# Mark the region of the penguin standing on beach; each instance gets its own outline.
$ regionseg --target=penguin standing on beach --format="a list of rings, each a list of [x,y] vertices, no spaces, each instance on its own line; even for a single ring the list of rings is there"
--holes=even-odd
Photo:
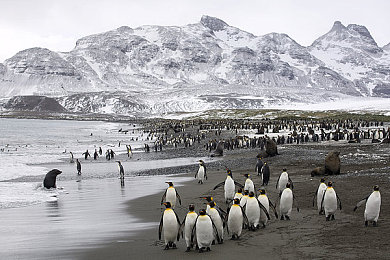
[[[221,244],[223,243],[224,231],[224,221],[223,223],[224,216],[222,212],[217,208],[215,208],[215,204],[216,205],[214,201],[212,201],[209,203],[210,209],[208,215],[210,216],[212,220],[215,225],[217,232],[218,237],[219,235],[219,243]]]
[[[317,191],[314,195],[313,200],[313,206],[314,208],[315,198],[317,198],[317,208],[320,215],[325,213],[321,207],[322,200],[325,192],[327,188],[327,185],[325,183],[325,178],[321,178],[319,187],[318,187]]]
[[[255,168],[255,173],[256,171],[258,176],[260,176],[261,175],[261,171],[264,164],[261,157],[258,157],[258,158]]]
[[[247,217],[248,221],[249,229],[250,230],[254,231],[259,228],[260,216],[260,212],[263,211],[269,220],[270,218],[268,211],[260,201],[254,196],[254,192],[250,192],[246,204],[245,209],[245,213]]]
[[[373,191],[370,195],[358,202],[354,209],[354,211],[364,203],[366,203],[366,206],[364,214],[365,222],[365,226],[367,227],[370,221],[371,222],[372,222],[374,227],[377,226],[377,223],[379,216],[381,204],[381,196],[379,190],[379,186],[375,185],[373,189]]]
[[[80,175],[81,175],[81,164],[79,160],[77,159],[76,158],[76,162],[77,174]]]
[[[247,200],[249,196],[249,190],[244,190],[244,195],[241,197],[240,202],[240,206],[244,208],[246,204]]]
[[[200,160],[199,161],[199,167],[198,171],[195,175],[195,178],[198,179],[198,183],[203,184],[203,183],[206,178],[207,181],[206,165],[205,167],[204,161]]]
[[[259,202],[263,205],[268,212],[270,211],[270,206],[274,212],[276,219],[278,219],[278,215],[275,206],[265,193],[267,192],[263,189],[260,189],[259,191],[260,193],[258,197]],[[260,214],[260,223],[265,227],[268,221],[268,219],[264,211],[261,211]]]
[[[74,157],[72,152],[70,152],[70,163],[74,163]]]
[[[238,199],[234,199],[233,204],[229,209],[228,207],[227,224],[227,232],[233,237],[230,239],[234,240],[238,239],[241,235],[244,224],[246,227],[248,224],[248,220],[243,209],[240,205],[240,200]]]
[[[255,187],[253,182],[250,178],[250,176],[249,178],[250,174],[244,174],[244,175],[246,178],[244,186],[244,190],[249,190],[247,191],[252,192],[254,193],[255,189]]]
[[[270,170],[269,166],[267,162],[264,162],[264,164],[262,168],[261,169],[262,186],[267,186],[269,182],[270,178]]]
[[[124,168],[120,161],[116,161],[118,164],[119,171],[120,179],[124,179]]]
[[[224,185],[224,189],[225,193],[224,192],[225,197],[225,201],[227,204],[233,200],[235,193],[235,186],[237,186],[241,188],[243,188],[243,186],[239,183],[233,180],[233,178],[232,173],[230,169],[227,169],[227,176],[225,181],[220,183],[216,185],[213,189],[214,190],[223,185]]]
[[[216,237],[218,242],[220,242],[220,239],[217,232],[216,227],[212,220],[210,216],[206,214],[206,210],[205,209],[201,209],[197,218],[195,222],[195,224],[192,233],[191,241],[193,242],[195,237],[199,249],[199,253],[204,252],[204,250],[209,251],[211,251],[210,247],[216,235]]]
[[[177,192],[173,185],[173,182],[166,182],[169,186],[165,191],[163,195],[161,201],[161,203],[162,205],[164,201],[169,202],[170,202],[171,207],[174,208],[176,204],[176,199],[180,200],[179,201],[180,206],[181,204],[181,200],[180,196]]]
[[[159,240],[161,240],[161,234],[164,233],[165,246],[164,250],[168,250],[170,248],[176,248],[176,243],[174,242],[179,241],[180,235],[180,221],[176,213],[172,208],[170,202],[165,202],[162,204],[164,204],[166,208],[162,215],[160,222],[159,229]]]
[[[194,212],[195,208],[194,204],[190,204],[189,207],[189,211],[183,221],[182,226],[184,225],[184,237],[186,242],[186,246],[187,246],[186,252],[189,252],[193,247],[195,243],[192,243],[191,240],[192,231],[195,224],[196,219],[198,216],[198,215],[195,211]]]
[[[321,208],[325,211],[326,221],[332,220],[336,220],[335,219],[334,215],[338,207],[338,205],[340,210],[342,209],[341,202],[336,192],[333,187],[333,183],[329,180],[327,189],[325,190],[321,204]]]
[[[276,189],[278,189],[279,193],[280,196],[282,192],[283,192],[286,187],[286,184],[288,183],[292,184],[290,185],[291,189],[293,189],[293,185],[292,181],[289,176],[287,172],[286,168],[284,168],[283,171],[279,177],[276,184]]]
[[[238,198],[239,200],[243,197],[242,188],[238,188],[237,192],[235,194],[233,199],[234,199]]]
[[[293,206],[294,198],[293,192],[291,188],[291,184],[287,182],[286,187],[282,192],[280,198],[280,210],[281,220],[287,219],[285,220],[290,220],[290,218]],[[299,209],[297,206],[297,210],[299,213]]]

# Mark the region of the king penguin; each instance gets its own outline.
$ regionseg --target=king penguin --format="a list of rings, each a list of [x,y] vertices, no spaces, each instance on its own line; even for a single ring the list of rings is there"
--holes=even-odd
[[[198,179],[198,183],[203,184],[203,183],[206,178],[207,181],[207,178],[206,167],[203,161],[201,160],[199,160],[199,167],[198,171],[195,175],[195,178]]]
[[[317,208],[320,215],[325,213],[321,207],[321,203],[325,192],[327,188],[327,185],[325,183],[325,178],[321,178],[319,187],[318,187],[317,191],[314,195],[313,200],[313,206],[314,208],[315,198],[317,198]]]
[[[245,214],[243,209],[240,205],[240,200],[238,199],[234,199],[233,204],[228,210],[227,223],[227,230],[228,234],[232,235],[232,240],[234,240],[238,239],[241,235],[243,226],[248,224],[248,220]]]
[[[286,169],[284,167],[283,171],[279,177],[276,184],[276,188],[278,189],[279,193],[279,195],[283,192],[286,187],[287,182],[288,183],[292,184],[290,186],[292,190],[293,188],[293,184],[288,174]]]
[[[179,195],[174,187],[172,182],[166,182],[169,186],[165,191],[162,197],[161,203],[162,205],[164,201],[169,202],[170,202],[172,208],[174,208],[176,204],[176,197],[179,201],[180,206],[181,204],[181,199]]]
[[[196,219],[192,233],[192,241],[194,241],[195,236],[196,238],[197,244],[199,248],[200,253],[204,251],[204,250],[208,251],[212,250],[210,248],[215,236],[217,237],[218,243],[219,241],[219,237],[215,225],[209,215],[206,214],[206,210],[202,208],[199,212],[199,216]]]
[[[182,226],[184,225],[184,237],[186,242],[186,246],[187,246],[186,252],[189,252],[194,245],[195,244],[191,242],[191,237],[193,228],[195,224],[196,219],[198,215],[194,210],[195,210],[195,208],[194,204],[190,204],[189,207],[189,211],[183,221]]]
[[[244,175],[246,178],[244,186],[244,190],[249,190],[249,192],[253,192],[254,194],[255,189],[253,181],[249,178],[250,174],[244,174]]]
[[[285,220],[290,220],[294,199],[293,191],[292,191],[290,182],[289,184],[288,182],[286,185],[286,188],[282,191],[280,199],[280,210],[281,220],[287,219]],[[299,213],[299,209],[297,206],[297,210]]]
[[[269,212],[270,206],[274,212],[276,219],[278,219],[278,215],[275,206],[265,193],[267,192],[263,189],[260,189],[259,192],[260,193],[258,197],[258,199],[268,212]],[[261,211],[260,214],[260,223],[265,227],[268,221],[268,219],[264,211]]]
[[[373,189],[373,191],[370,195],[363,199],[355,206],[354,211],[359,207],[365,202],[366,202],[366,207],[364,212],[365,224],[366,228],[368,226],[369,222],[373,222],[373,226],[377,226],[377,222],[379,217],[381,204],[381,196],[379,190],[379,186],[375,185]]]
[[[219,235],[219,243],[222,244],[223,242],[224,234],[224,221],[223,223],[224,216],[222,212],[217,208],[215,208],[215,203],[216,202],[213,201],[209,202],[210,209],[208,214],[211,218],[213,222],[215,225],[217,232],[218,237]]]
[[[326,221],[333,220],[335,219],[334,215],[338,207],[338,204],[340,210],[342,209],[341,204],[341,202],[336,192],[333,187],[333,183],[329,180],[327,189],[325,190],[321,204],[321,208],[325,211]]]
[[[223,185],[224,185],[224,189],[225,193],[224,192],[225,197],[225,201],[227,204],[231,202],[233,200],[235,193],[235,186],[237,186],[243,188],[243,186],[237,182],[233,180],[232,173],[230,169],[227,169],[227,176],[225,181],[218,184],[213,188],[214,190]]]
[[[121,163],[120,161],[115,161],[118,163],[118,167],[119,171],[120,179],[124,179],[124,168]]]
[[[249,190],[244,190],[244,195],[241,197],[240,202],[240,206],[244,208],[247,202],[247,200],[249,196]]]
[[[234,198],[233,199],[239,198],[238,199],[240,200],[243,196],[242,192],[242,188],[238,188],[238,190],[235,194]]]
[[[254,196],[254,192],[249,192],[249,194],[245,208],[245,213],[247,217],[248,221],[249,229],[250,230],[254,231],[259,228],[260,216],[260,212],[263,211],[266,215],[269,221],[269,219],[270,219],[268,211],[260,201]]]
[[[166,208],[162,215],[160,222],[159,229],[159,240],[161,240],[161,234],[164,233],[165,246],[165,250],[168,250],[170,248],[176,248],[176,243],[175,245],[176,240],[179,241],[180,235],[180,221],[176,213],[171,207],[171,203],[169,202],[165,202],[162,204],[164,204]]]

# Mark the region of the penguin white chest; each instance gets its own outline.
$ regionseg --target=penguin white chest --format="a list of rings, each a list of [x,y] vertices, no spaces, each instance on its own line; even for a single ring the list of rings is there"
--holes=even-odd
[[[254,192],[254,184],[252,180],[250,179],[246,179],[244,187],[244,190],[249,190],[249,192]]]
[[[205,174],[204,167],[202,166],[200,166],[198,170],[197,179],[203,181],[204,181],[205,177],[205,176],[204,172]]]
[[[325,193],[324,196],[323,206],[325,211],[325,215],[328,216],[328,215],[332,215],[336,212],[337,208],[337,198],[335,190],[332,188],[328,188]]]
[[[287,182],[288,184],[288,174],[285,172],[283,172],[280,177],[279,179],[278,188],[279,191],[283,191],[286,187]]]
[[[320,212],[321,208],[321,205],[324,193],[327,188],[326,184],[325,183],[321,183],[318,188],[317,193],[317,208]]]
[[[367,200],[366,205],[365,214],[364,212],[365,220],[368,221],[373,221],[377,222],[377,221],[379,217],[381,202],[381,197],[379,191],[374,191],[369,197]]]
[[[249,224],[252,225],[257,226],[259,222],[260,216],[260,208],[256,198],[252,197],[249,197],[246,204],[246,212],[245,212],[247,216]]]
[[[248,197],[249,196],[245,195],[241,198],[240,202],[240,206],[243,207],[246,205],[248,198]]]
[[[164,237],[166,244],[169,242],[175,242],[178,233],[179,227],[179,225],[177,221],[176,216],[173,210],[172,209],[168,209],[164,211],[163,222],[163,227]]]
[[[293,202],[293,194],[291,189],[289,188],[285,188],[282,193],[280,200],[280,214],[290,216],[292,208]]]
[[[224,188],[225,192],[225,200],[232,200],[234,198],[235,192],[235,187],[234,180],[229,176],[228,176],[225,182]]]
[[[260,195],[259,194],[258,199],[262,205],[266,208],[267,212],[269,212],[269,200],[267,196],[265,195]],[[268,221],[268,219],[264,211],[262,209],[260,212],[260,221],[266,224]]]
[[[240,236],[242,231],[243,219],[242,211],[240,206],[236,205],[233,205],[230,210],[229,212],[228,219],[228,228],[231,235],[235,235]]]
[[[185,222],[184,235],[185,233],[185,239],[187,247],[190,247],[191,242],[191,238],[192,230],[194,226],[197,216],[198,216],[197,213],[193,212],[187,214]]]
[[[170,202],[172,206],[172,208],[174,208],[176,203],[176,191],[174,187],[169,187],[166,192],[166,202]]]
[[[210,247],[214,237],[212,222],[209,216],[205,215],[203,216],[199,216],[197,221],[196,224],[196,236],[198,245],[200,248],[205,247]]]
[[[217,230],[218,234],[221,239],[223,239],[223,222],[218,211],[214,208],[211,208],[209,212],[209,214]]]

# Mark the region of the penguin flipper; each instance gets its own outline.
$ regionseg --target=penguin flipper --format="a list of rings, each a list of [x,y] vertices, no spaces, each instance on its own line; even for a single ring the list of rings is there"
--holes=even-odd
[[[367,197],[358,202],[356,206],[354,207],[353,211],[356,211],[358,207],[359,207],[366,202],[369,197],[368,195]]]
[[[196,235],[196,227],[197,221],[199,217],[198,215],[194,223],[194,225],[192,229],[191,236],[191,244],[193,244],[195,235]]]
[[[266,215],[268,220],[270,220],[270,218],[269,214],[267,210],[261,202],[256,198],[257,201],[260,208],[264,211]]]
[[[276,219],[278,219],[278,215],[277,212],[276,207],[277,206],[273,205],[272,201],[268,199],[269,201],[269,203],[274,212]]]
[[[327,190],[325,190],[323,194],[323,196],[321,202],[321,212],[323,210],[323,206],[325,195]]]
[[[293,204],[295,201],[295,206],[296,206],[298,213],[300,210],[298,206],[298,203],[297,203],[294,193],[293,195]]]
[[[245,213],[244,209],[240,206],[241,208],[242,213],[243,217],[243,222],[244,226],[249,226],[249,221]]]
[[[315,200],[317,196],[317,192],[314,193],[312,204],[314,208],[315,205]]]
[[[204,166],[204,176],[206,180],[208,179],[207,174],[206,167],[204,164],[203,168]]]
[[[176,195],[177,199],[178,197],[179,203],[181,206],[181,200],[180,196],[176,190],[175,189]]]
[[[280,178],[280,174],[279,176],[276,183],[276,190],[278,187],[279,182]]]
[[[292,181],[290,177],[288,177],[288,179],[291,185],[291,189],[293,190],[294,186]]]
[[[161,217],[160,223],[159,226],[159,240],[161,240],[161,235],[163,227],[163,220],[164,212]]]
[[[216,185],[213,189],[214,190],[220,187],[225,184],[225,181],[222,182]]]
[[[161,205],[162,205],[166,198],[166,195],[167,189],[166,189],[162,197],[161,201]]]
[[[338,195],[337,194],[336,192],[337,201],[339,205],[339,209],[342,210],[341,200],[340,199]]]
[[[242,188],[243,188],[245,187],[241,184],[235,181],[234,180],[234,184],[239,187]]]
[[[218,231],[214,223],[214,222],[210,216],[210,220],[211,220],[214,232],[216,234],[217,242],[220,243],[221,241],[221,239],[218,233]]]

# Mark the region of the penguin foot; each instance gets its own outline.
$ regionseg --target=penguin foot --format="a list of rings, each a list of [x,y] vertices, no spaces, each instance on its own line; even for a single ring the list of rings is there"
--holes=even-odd
[[[335,218],[333,214],[331,217],[331,220],[335,220]]]
[[[175,243],[172,243],[172,247],[173,249],[177,249],[177,247]]]
[[[199,250],[198,244],[197,246],[196,244],[195,250]]]
[[[231,240],[236,240],[236,239],[235,235],[232,235]]]
[[[373,221],[373,226],[376,227],[378,226],[376,221]]]
[[[365,227],[369,226],[368,225],[368,221],[365,221]]]
[[[284,215],[282,215],[280,219],[283,220],[284,220]]]
[[[217,243],[219,244],[223,244],[223,239],[222,239]]]
[[[326,216],[326,221],[329,221],[330,219],[330,217],[328,216]]]
[[[169,244],[167,244],[164,249],[165,250],[169,250]]]
[[[212,245],[215,245],[215,240],[213,240],[212,243]]]
[[[190,252],[191,250],[190,246],[189,248],[188,246],[185,252]]]
[[[210,247],[208,247],[207,246],[206,251],[211,251]]]
[[[203,249],[204,248],[199,248],[199,251],[197,252],[202,253],[204,252]]]
[[[286,217],[285,215],[286,220],[290,220],[290,217],[286,215]]]

